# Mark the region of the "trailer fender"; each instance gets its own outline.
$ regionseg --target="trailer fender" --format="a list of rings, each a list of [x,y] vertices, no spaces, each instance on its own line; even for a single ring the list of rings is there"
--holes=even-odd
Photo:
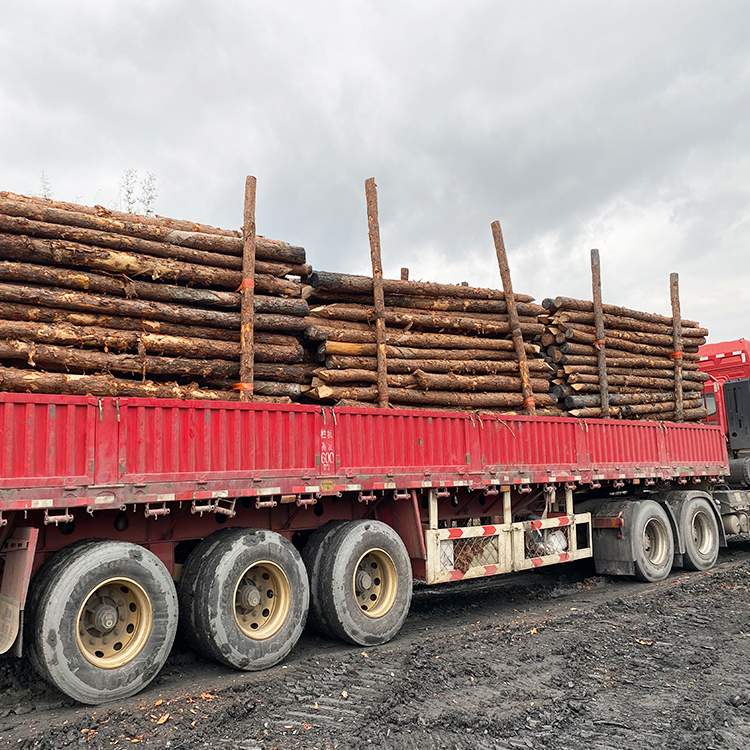
[[[0,557],[4,558],[4,565],[0,587],[0,655],[6,652],[16,643],[15,653],[20,656],[20,646],[21,619],[24,610],[37,542],[39,532],[38,529],[24,527],[15,529],[8,537],[0,550]]]
[[[636,572],[631,519],[638,503],[628,500],[604,501],[593,512],[593,555],[597,574],[634,576]]]
[[[671,521],[675,542],[675,557],[674,566],[683,567],[683,559],[686,549],[685,539],[681,531],[683,525],[682,520],[687,505],[687,501],[695,497],[703,497],[709,502],[717,522],[719,537],[719,546],[727,546],[726,536],[720,513],[720,504],[711,494],[700,490],[674,490],[662,494],[654,498],[663,506]]]

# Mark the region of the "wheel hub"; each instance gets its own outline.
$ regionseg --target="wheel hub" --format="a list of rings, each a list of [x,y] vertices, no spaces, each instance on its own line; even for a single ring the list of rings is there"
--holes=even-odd
[[[235,619],[241,631],[254,640],[263,640],[272,636],[281,628],[289,611],[291,600],[291,586],[285,573],[277,564],[269,561],[262,561],[252,565],[242,575],[235,590],[233,605]]]
[[[379,618],[386,614],[392,607],[395,601],[398,587],[398,579],[395,565],[388,553],[381,549],[372,549],[360,558],[355,570],[353,582],[354,594],[361,612],[369,618]]]
[[[115,669],[128,663],[141,652],[147,641],[152,629],[153,618],[151,602],[147,593],[139,584],[130,579],[116,578],[102,582],[86,597],[78,615],[76,633],[78,647],[85,658],[95,666],[105,669]]]

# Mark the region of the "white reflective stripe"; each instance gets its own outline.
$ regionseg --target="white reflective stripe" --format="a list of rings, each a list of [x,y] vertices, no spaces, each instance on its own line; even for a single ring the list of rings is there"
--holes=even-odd
[[[281,494],[281,490],[280,487],[271,487],[267,488],[260,488],[258,491],[258,495],[263,496]]]
[[[31,508],[35,509],[38,508],[48,508],[53,507],[54,503],[54,499],[37,499],[31,501]]]

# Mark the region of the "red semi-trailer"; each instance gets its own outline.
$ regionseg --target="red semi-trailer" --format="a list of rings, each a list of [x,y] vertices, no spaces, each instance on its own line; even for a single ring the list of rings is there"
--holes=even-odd
[[[381,644],[396,635],[409,610],[413,577],[430,584],[528,569],[593,556],[598,572],[659,581],[675,566],[710,569],[726,539],[721,518],[721,483],[729,471],[724,433],[715,425],[513,416],[458,412],[36,395],[4,393],[0,395],[0,545],[3,568],[0,592],[0,650],[26,655],[45,678],[71,697],[91,705],[132,695],[148,684],[164,665],[179,623],[198,651],[233,668],[256,670],[280,662],[295,644],[307,620],[322,633],[361,645]]]

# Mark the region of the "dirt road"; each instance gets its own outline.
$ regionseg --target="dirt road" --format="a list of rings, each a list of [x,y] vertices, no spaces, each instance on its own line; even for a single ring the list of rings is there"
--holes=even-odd
[[[202,661],[179,644],[154,686],[126,703],[92,709],[75,705],[37,680],[23,664],[12,658],[0,658],[0,745],[17,748],[160,746],[175,749],[369,748],[595,749],[745,750],[750,744],[750,544],[745,540],[722,552],[717,568],[709,573],[676,572],[658,586],[595,576],[591,563],[561,566],[527,574],[449,586],[417,589],[408,621],[394,642],[367,651],[305,635],[286,663],[264,673],[234,673]]]

